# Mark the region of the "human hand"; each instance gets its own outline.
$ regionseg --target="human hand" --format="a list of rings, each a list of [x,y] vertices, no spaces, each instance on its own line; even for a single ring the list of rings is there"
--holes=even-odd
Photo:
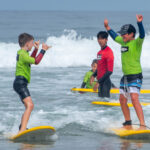
[[[104,26],[107,27],[108,25],[108,19],[104,19]]]
[[[40,41],[40,40],[34,42],[34,47],[37,49],[39,49]]]
[[[95,92],[98,88],[99,87],[99,83],[97,82],[94,87],[93,89]]]
[[[90,85],[92,85],[95,79],[93,76],[92,76],[90,80]]]
[[[42,43],[42,49],[46,51],[50,48],[52,47],[47,45],[48,44]]]
[[[110,30],[108,19],[105,19],[104,22],[104,27],[107,29],[105,30]]]
[[[143,16],[141,15],[136,15],[137,20],[138,22],[142,22],[143,20]]]

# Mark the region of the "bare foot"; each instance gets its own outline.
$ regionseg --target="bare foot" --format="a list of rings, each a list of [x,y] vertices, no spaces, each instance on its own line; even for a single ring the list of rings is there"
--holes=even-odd
[[[17,133],[19,134],[23,132],[24,131],[26,130],[21,130]]]
[[[127,126],[123,126],[122,129],[130,130],[134,130],[133,129],[132,125],[125,125]]]
[[[136,130],[147,130],[146,126],[141,126]]]

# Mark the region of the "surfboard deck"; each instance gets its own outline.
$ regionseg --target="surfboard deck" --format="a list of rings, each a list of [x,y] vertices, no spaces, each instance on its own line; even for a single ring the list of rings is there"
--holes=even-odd
[[[93,89],[79,88],[72,88],[71,91],[84,92],[97,93],[98,93],[98,90],[94,91]],[[150,89],[141,89],[140,92],[142,94],[150,94]],[[110,93],[113,94],[119,94],[119,89],[114,89],[114,88],[110,90]]]
[[[137,126],[133,126],[133,129],[129,129],[121,128],[111,129],[116,135],[122,138],[131,139],[148,139],[146,140],[150,139],[150,130],[148,129],[142,130],[138,130],[138,127]]]
[[[97,101],[92,101],[94,102],[90,102],[94,105],[107,106],[116,106],[120,107],[120,103],[118,102],[111,102]],[[142,106],[146,106],[150,105],[150,103],[142,102],[141,103]],[[129,108],[130,107],[133,107],[132,103],[128,103]]]
[[[55,134],[55,128],[51,126],[37,126],[39,127],[34,127],[24,131],[21,133],[14,136],[10,137],[10,141],[11,140],[15,142],[28,141],[32,142],[31,141],[35,142],[36,141],[42,141],[49,140],[51,136]]]
[[[98,90],[94,91],[93,89],[79,88],[72,88],[71,91],[81,92],[85,92],[98,93]],[[119,93],[119,89],[111,89],[111,93]]]

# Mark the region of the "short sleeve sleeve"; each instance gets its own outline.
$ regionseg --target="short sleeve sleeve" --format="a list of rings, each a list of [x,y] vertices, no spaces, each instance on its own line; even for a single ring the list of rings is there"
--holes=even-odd
[[[116,42],[120,44],[124,44],[123,38],[121,36],[117,36],[115,39]]]
[[[143,39],[139,37],[135,40],[136,42],[137,47],[138,46],[142,46],[144,39],[143,37]]]
[[[35,64],[35,58],[32,57],[27,54],[24,53],[20,55],[21,58],[23,62],[30,64]]]

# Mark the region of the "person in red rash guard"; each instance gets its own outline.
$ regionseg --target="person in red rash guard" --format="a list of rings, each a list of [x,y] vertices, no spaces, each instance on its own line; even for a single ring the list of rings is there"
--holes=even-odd
[[[95,91],[98,87],[98,96],[101,97],[110,97],[111,82],[110,77],[113,72],[114,61],[114,57],[113,52],[109,46],[107,46],[108,37],[108,33],[104,31],[102,31],[97,34],[97,36],[98,42],[101,48],[101,49],[97,54],[97,59],[98,63],[96,72],[92,75],[91,80],[91,85],[94,80],[94,79],[96,76],[98,81],[94,88]]]

